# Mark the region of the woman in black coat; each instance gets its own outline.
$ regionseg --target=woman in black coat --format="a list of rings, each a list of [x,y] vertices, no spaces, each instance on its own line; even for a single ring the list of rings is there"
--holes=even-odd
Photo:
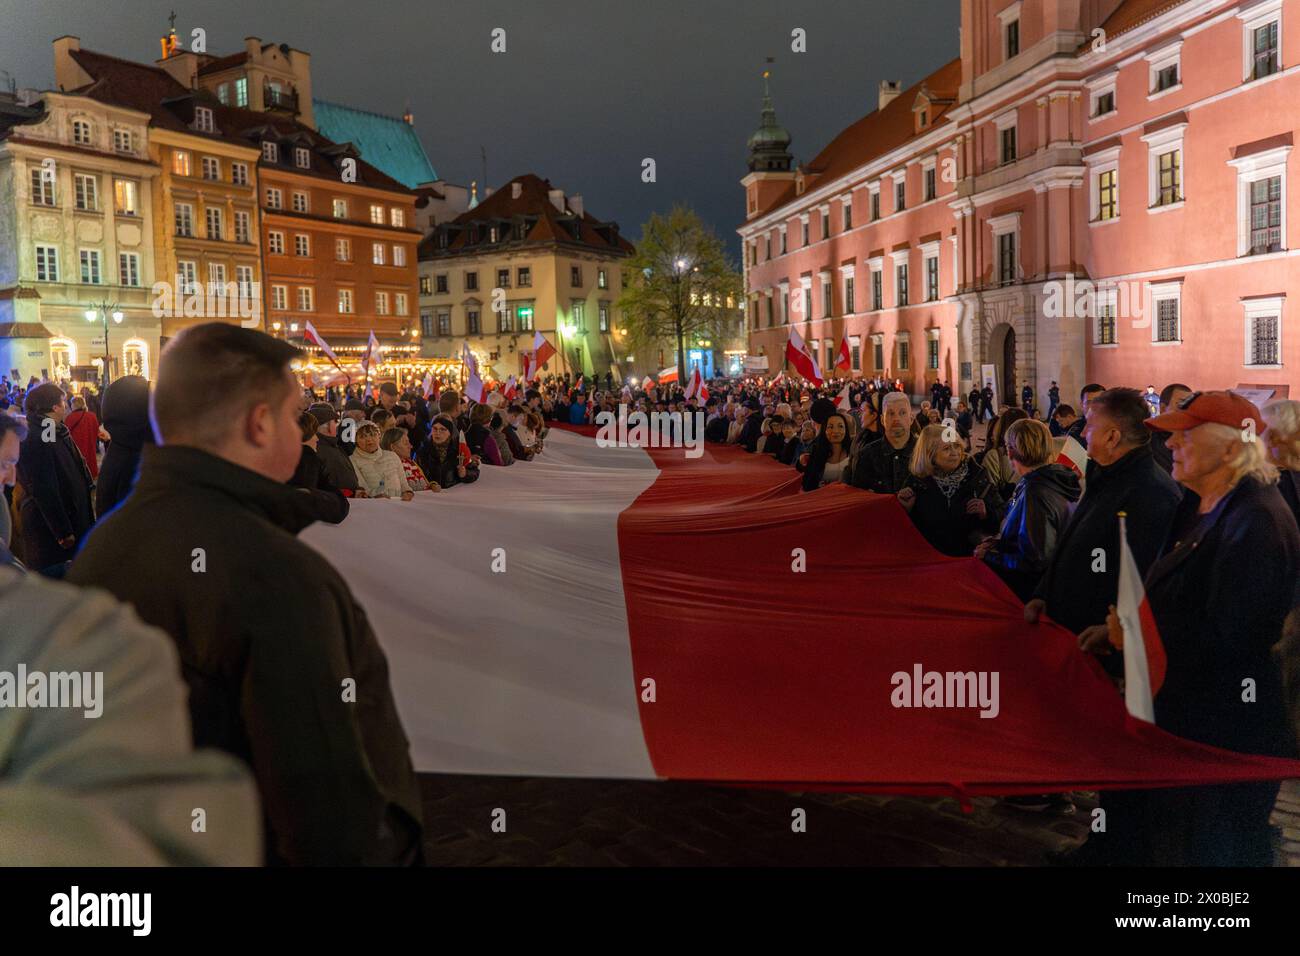
[[[93,482],[84,459],[63,422],[67,410],[64,393],[57,385],[46,383],[28,392],[25,404],[29,432],[22,444],[16,475],[24,493],[20,511],[24,561],[29,568],[59,576],[94,522]]]
[[[443,489],[459,484],[473,483],[479,476],[479,467],[471,462],[461,461],[459,452],[460,438],[455,423],[448,416],[438,416],[432,423],[429,437],[417,454],[417,461],[428,481],[435,482]]]
[[[820,433],[814,441],[804,472],[802,487],[804,491],[813,491],[827,484],[839,483],[844,470],[849,461],[852,433],[847,414],[836,411],[827,417]]]
[[[143,446],[155,443],[148,412],[149,381],[141,376],[126,376],[111,383],[105,390],[102,403],[103,415],[102,423],[110,438],[100,469],[96,490],[96,511],[99,516],[105,515],[128,495],[135,481]]]
[[[970,556],[977,544],[998,529],[1003,501],[984,470],[973,463],[960,441],[944,442],[945,425],[930,425],[923,429],[917,440],[910,464],[912,476],[907,486],[898,493],[898,500],[909,513],[916,527],[937,550],[953,557]]]
[[[347,497],[330,479],[327,468],[317,452],[319,420],[310,411],[304,411],[298,416],[303,441],[298,466],[288,483],[310,494],[318,519],[333,524],[339,524],[347,517],[350,507]]]

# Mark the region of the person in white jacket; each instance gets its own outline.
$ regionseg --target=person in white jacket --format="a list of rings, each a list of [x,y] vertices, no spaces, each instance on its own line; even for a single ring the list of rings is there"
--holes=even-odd
[[[414,496],[414,490],[407,479],[400,459],[394,452],[380,448],[381,434],[379,427],[372,422],[368,422],[358,427],[356,435],[356,447],[351,459],[358,481],[369,498],[399,498],[410,501]]]
[[[163,631],[144,624],[132,609],[99,589],[81,589],[0,566],[0,766],[0,866],[260,865],[262,858],[262,817],[255,785],[244,763],[221,752],[193,749],[187,690],[174,644]]]

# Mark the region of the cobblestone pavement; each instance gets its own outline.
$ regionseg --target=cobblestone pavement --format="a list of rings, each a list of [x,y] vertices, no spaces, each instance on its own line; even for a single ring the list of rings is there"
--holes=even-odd
[[[431,865],[478,866],[673,866],[818,865],[899,866],[1047,866],[1050,852],[1078,847],[1086,837],[1095,795],[1075,795],[1079,810],[1071,815],[1020,810],[994,798],[975,798],[972,813],[963,813],[954,799],[802,793],[712,787],[685,783],[420,775],[427,831],[426,856]],[[1300,781],[1286,781],[1272,821],[1279,827],[1279,865],[1300,866]],[[792,833],[792,810],[806,810],[806,833]],[[497,807],[505,811],[506,833],[494,833],[490,823]]]

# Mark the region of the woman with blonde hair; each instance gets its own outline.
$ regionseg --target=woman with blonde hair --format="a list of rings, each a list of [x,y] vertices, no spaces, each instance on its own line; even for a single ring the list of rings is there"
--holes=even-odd
[[[908,511],[918,529],[938,551],[954,557],[969,556],[976,545],[998,528],[1004,502],[986,473],[971,460],[957,434],[946,436],[947,427],[940,425],[929,425],[922,429],[916,441],[910,462],[911,479],[897,494],[899,503]]]
[[[1280,400],[1270,404],[1262,410],[1261,416],[1267,427],[1263,435],[1265,449],[1270,460],[1280,471],[1279,490],[1300,525],[1300,400]]]

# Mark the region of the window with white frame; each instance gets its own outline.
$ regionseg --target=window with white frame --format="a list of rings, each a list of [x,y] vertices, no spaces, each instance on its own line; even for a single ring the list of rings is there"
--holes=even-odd
[[[210,108],[201,106],[196,108],[194,126],[198,131],[211,133],[215,130],[213,112]]]
[[[224,263],[211,262],[209,265],[209,283],[211,287],[215,287],[220,293],[224,294],[224,289],[227,277],[226,266]]]
[[[408,313],[408,295],[405,293],[395,293],[394,297],[395,303],[395,314],[399,316],[406,316]]]
[[[897,332],[896,339],[897,362],[896,368],[901,371],[909,370],[910,366],[910,332]]]
[[[239,162],[233,162],[231,167],[232,171],[232,183],[238,185],[248,185],[249,181],[249,168],[247,163]]]
[[[833,283],[830,271],[825,271],[820,274],[822,300],[823,308],[822,313],[823,317],[831,317],[833,308]]]
[[[403,209],[394,207],[390,209],[390,223],[393,227],[404,228],[405,218]]]
[[[808,214],[805,214],[800,217],[801,229],[801,245],[807,247],[810,242],[810,218]]]
[[[1149,190],[1149,207],[1153,210],[1178,204],[1184,200],[1183,187],[1183,140],[1186,124],[1182,123],[1142,137],[1148,148]]]
[[[872,258],[868,263],[870,278],[871,299],[870,306],[871,310],[876,311],[883,309],[883,258]]]
[[[989,219],[996,258],[997,284],[1002,285],[1014,284],[1022,275],[1019,258],[1020,244],[1020,221],[1021,215],[1018,211]]]
[[[927,360],[927,368],[932,371],[936,371],[939,369],[940,357],[940,330],[936,328],[926,330]]]
[[[177,260],[177,276],[179,289],[184,294],[197,294],[199,290],[197,279],[197,262],[190,260]]]
[[[44,166],[35,165],[30,168],[31,202],[39,205],[52,206],[56,205],[55,180],[52,167],[48,168]]]
[[[292,193],[292,207],[293,211],[301,213],[309,212],[309,194],[305,192],[296,191]]]
[[[89,146],[92,140],[91,126],[89,122],[82,120],[76,120],[72,122],[73,140],[74,144],[78,145]]]
[[[400,245],[393,245],[393,254],[392,265],[399,267],[405,267],[407,260],[405,247]]]
[[[36,281],[59,282],[59,259],[57,247],[52,245],[38,244],[35,248]]]
[[[1093,119],[1105,117],[1115,112],[1117,107],[1116,98],[1116,83],[1117,71],[1111,71],[1088,82],[1089,98],[1089,118]]]
[[[223,238],[223,218],[221,208],[213,206],[207,206],[205,210],[206,235],[208,239],[219,240]]]
[[[310,152],[308,148],[302,147],[295,147],[295,165],[299,168],[307,169],[311,168]]]
[[[347,238],[336,238],[336,261],[344,262],[351,261],[352,256],[351,249],[351,240]]]
[[[79,251],[80,263],[80,281],[85,284],[98,284],[102,283],[100,251],[83,249]]]
[[[192,175],[191,160],[191,155],[188,151],[180,150],[175,150],[172,154],[172,165],[173,173],[178,176],[188,177]]]
[[[310,236],[306,234],[295,234],[295,255],[301,257],[308,257],[311,255],[310,242]]]
[[[207,180],[216,181],[220,179],[220,168],[218,159],[214,157],[205,156],[201,158],[201,174],[203,179]]]
[[[820,212],[821,234],[820,238],[823,240],[830,238],[830,207],[827,205],[820,208]]]
[[[1282,367],[1281,343],[1284,296],[1269,296],[1243,300],[1245,325],[1245,346],[1244,365],[1251,367]]]
[[[271,306],[273,310],[284,311],[288,309],[288,287],[284,285],[272,285],[271,290]]]
[[[385,316],[389,314],[390,297],[388,291],[377,291],[375,294],[375,304],[376,314],[380,316]]]
[[[841,199],[842,230],[846,232],[852,229],[852,199],[851,195],[846,195]]]
[[[851,371],[861,371],[861,336],[851,336],[849,340]]]
[[[277,210],[282,208],[282,189],[269,186],[266,190],[266,204],[269,209]]]
[[[1148,66],[1148,97],[1153,98],[1181,87],[1181,53],[1182,41],[1179,40],[1147,55],[1146,59]]]
[[[278,163],[279,157],[279,151],[278,144],[269,141],[262,143],[262,157],[265,162],[272,163]]]
[[[176,203],[174,209],[174,215],[175,235],[182,237],[193,237],[194,210],[192,205],[187,203]]]
[[[788,252],[787,231],[787,226],[781,226],[779,230],[780,242],[780,254],[784,255]]]
[[[800,321],[806,321],[813,318],[813,304],[812,281],[811,276],[801,276],[800,281],[800,300],[802,308],[802,312],[800,316]]]
[[[1229,164],[1236,168],[1238,177],[1238,256],[1267,254],[1284,250],[1286,233],[1286,163],[1292,146],[1287,145],[1278,148],[1245,155],[1229,160]]]
[[[350,314],[354,311],[353,306],[353,290],[346,288],[342,288],[338,290],[338,312],[341,314]]]
[[[332,208],[334,218],[344,219],[348,216],[347,205],[347,200],[336,198],[333,199]]]
[[[790,310],[790,296],[789,283],[783,280],[779,283],[780,297],[780,306],[781,320],[782,324],[787,324],[791,321]]]
[[[938,243],[928,244],[932,249],[928,250],[923,246],[925,284],[925,301],[937,301],[940,296]]]
[[[1098,289],[1095,293],[1093,314],[1094,324],[1093,342],[1094,346],[1117,346],[1117,289]]]
[[[269,231],[267,245],[269,253],[280,255],[284,254],[285,246],[285,234],[280,231]]]
[[[116,152],[129,153],[133,151],[133,141],[132,132],[128,129],[119,129],[113,129],[113,137],[114,149]]]
[[[372,263],[378,265],[382,265],[386,264],[386,259],[385,244],[378,242],[372,243]]]
[[[1116,221],[1120,216],[1119,198],[1119,173],[1118,168],[1120,148],[1114,147],[1086,158],[1090,187],[1090,222],[1097,223]]]
[[[895,272],[896,307],[901,307],[909,305],[909,250],[901,250],[891,255]]]
[[[851,264],[839,267],[843,284],[844,314],[850,315],[856,312],[855,286],[855,266]]]
[[[383,206],[378,204],[371,204],[369,208],[370,222],[377,224],[383,224],[385,220]]]
[[[1249,82],[1267,77],[1280,72],[1283,66],[1282,53],[1282,0],[1265,0],[1265,2],[1253,4],[1236,14],[1242,23],[1243,82]]]
[[[873,348],[873,370],[884,371],[884,361],[883,334],[878,333],[871,335],[871,339]]]
[[[75,205],[77,209],[85,211],[96,211],[98,207],[97,188],[98,176],[78,173],[74,175]]]
[[[240,300],[247,301],[251,300],[253,296],[252,285],[253,287],[253,270],[251,266],[243,265],[237,265],[235,269],[237,288]]]
[[[1156,344],[1175,344],[1181,342],[1181,282],[1150,284],[1152,341]]]
[[[937,157],[924,161],[922,165],[923,174],[923,201],[930,201],[937,198]]]
[[[902,170],[894,175],[894,206],[895,212],[906,210],[906,171]]]
[[[250,241],[250,215],[248,211],[238,210],[234,214],[234,241],[242,243],[246,243]]]
[[[309,312],[314,311],[314,291],[312,287],[297,287],[297,307],[299,311]]]
[[[116,215],[135,216],[139,214],[138,193],[138,184],[132,180],[114,179],[114,199],[115,211]]]

